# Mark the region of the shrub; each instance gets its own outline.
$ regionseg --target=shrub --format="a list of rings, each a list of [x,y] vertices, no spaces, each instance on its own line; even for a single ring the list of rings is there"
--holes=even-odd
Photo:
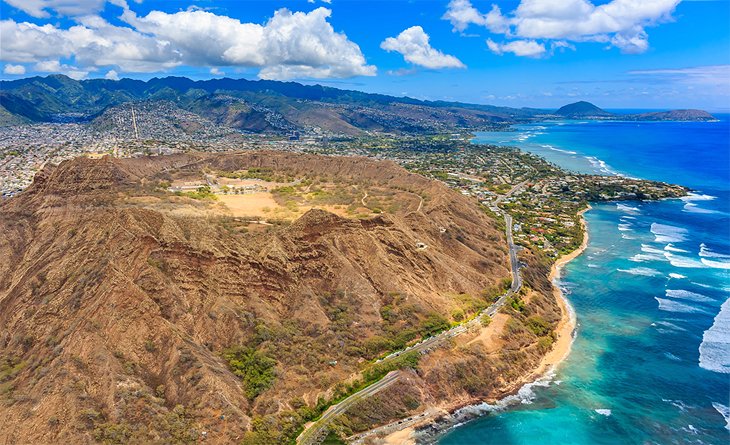
[[[272,385],[275,379],[275,369],[276,361],[263,353],[247,346],[243,346],[230,349],[225,351],[223,355],[232,371],[236,375],[242,379],[245,393],[249,399],[253,399]]]
[[[462,309],[456,308],[458,309],[454,309],[451,314],[453,319],[458,322],[463,320],[464,318],[464,312]]]
[[[536,336],[541,337],[548,335],[551,331],[551,327],[549,323],[542,317],[538,315],[529,317],[526,321],[526,324],[529,330],[535,334]]]
[[[480,322],[483,327],[486,327],[490,325],[492,321],[492,318],[487,314],[483,314],[480,319]]]

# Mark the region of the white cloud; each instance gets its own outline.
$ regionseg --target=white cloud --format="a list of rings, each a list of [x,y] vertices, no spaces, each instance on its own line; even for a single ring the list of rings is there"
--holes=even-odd
[[[414,26],[403,31],[396,37],[388,37],[380,44],[381,48],[387,51],[394,51],[403,55],[405,60],[413,64],[432,69],[447,68],[465,68],[465,66],[460,60],[453,56],[444,53],[431,47],[428,36],[420,26]]]
[[[6,64],[3,69],[3,73],[5,74],[14,75],[21,75],[25,74],[26,70],[24,66],[22,65],[18,65]]]
[[[62,64],[57,60],[48,60],[44,61],[41,61],[35,64],[33,68],[36,72],[59,73],[64,74],[74,79],[79,80],[86,78],[89,73],[89,70],[81,70],[69,65]]]
[[[344,77],[376,75],[376,66],[368,65],[358,45],[348,39],[345,34],[336,32],[328,21],[332,11],[323,7],[307,13],[279,9],[266,24],[243,23],[239,20],[198,9],[177,12],[172,14],[154,11],[140,18],[125,6],[121,19],[130,26],[115,26],[95,14],[76,18],[77,24],[66,29],[49,24],[41,26],[26,22],[18,23],[11,19],[0,21],[0,39],[3,43],[1,59],[5,61],[28,63],[56,59],[74,59],[82,70],[92,70],[96,67],[114,67],[126,72],[147,72],[162,71],[182,65],[199,66],[239,66],[260,68],[259,77],[269,79]]]
[[[246,23],[227,17],[200,10],[179,12],[172,14],[154,11],[144,17],[138,17],[128,9],[121,18],[140,31],[153,34],[158,38],[167,40],[179,49],[187,64],[197,65],[261,67],[260,77],[271,79],[299,77],[350,77],[360,75],[375,75],[376,67],[367,65],[359,46],[349,40],[345,34],[335,32],[328,20],[332,11],[325,8],[318,8],[308,13],[294,12],[284,9],[277,10],[272,18],[264,25]]]
[[[546,53],[546,49],[544,45],[533,40],[515,40],[504,44],[500,44],[488,38],[487,43],[488,48],[494,53],[500,55],[507,53],[512,53],[517,56],[534,57],[540,57]]]
[[[118,73],[114,70],[110,70],[105,74],[104,78],[110,80],[119,80],[119,78]]]
[[[449,4],[446,12],[442,18],[450,21],[455,30],[462,32],[471,24],[486,27],[494,32],[506,32],[508,28],[508,21],[502,14],[498,5],[493,4],[489,13],[483,14],[473,7],[470,0],[451,0]]]
[[[226,74],[218,68],[216,67],[214,67],[209,70],[210,74],[216,76],[222,76]]]
[[[151,72],[169,68],[182,64],[180,55],[169,43],[138,32],[130,28],[111,25],[99,16],[89,16],[79,19],[79,24],[66,29],[58,28],[50,24],[40,26],[26,22],[18,23],[12,20],[0,20],[0,39],[2,43],[2,52],[0,56],[4,61],[29,63],[53,59],[74,57],[77,63],[83,67],[106,66],[116,66],[125,71],[138,72]]]
[[[107,0],[3,0],[7,3],[16,8],[21,10],[30,15],[37,18],[47,18],[51,16],[51,11],[60,16],[80,16],[98,13],[103,10]],[[126,8],[127,4],[125,0],[111,0],[108,2]]]
[[[670,69],[640,70],[628,71],[630,75],[642,76],[653,79],[657,81],[666,81],[691,85],[706,86],[720,86],[726,88],[730,87],[730,65],[712,65],[710,66],[703,66],[686,68]]]
[[[507,14],[503,14],[495,5],[488,14],[483,14],[473,7],[469,0],[452,0],[443,18],[450,21],[455,31],[463,31],[470,25],[483,26],[493,33],[502,34],[509,38],[557,40],[578,42],[591,41],[606,43],[626,53],[638,53],[645,52],[649,46],[646,28],[671,20],[671,16],[680,0],[614,0],[597,6],[586,0],[521,0],[517,8]]]

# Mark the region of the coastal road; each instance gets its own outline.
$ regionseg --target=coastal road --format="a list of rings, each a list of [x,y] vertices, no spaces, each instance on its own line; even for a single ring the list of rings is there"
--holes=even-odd
[[[374,395],[395,383],[400,377],[400,371],[392,371],[377,382],[352,395],[335,405],[333,405],[315,422],[298,436],[297,441],[299,444],[308,445],[320,443],[326,437],[328,424],[338,416],[345,413],[348,409],[361,400]]]
[[[514,242],[512,234],[513,218],[505,212],[504,217],[506,227],[505,231],[509,249],[509,256],[512,279],[511,287],[492,304],[470,321],[454,327],[435,336],[430,337],[401,351],[397,351],[375,362],[379,363],[390,360],[408,352],[415,351],[426,354],[443,342],[466,332],[472,328],[480,325],[480,319],[483,314],[493,317],[507,301],[511,297],[521,289],[522,281],[519,271],[519,263],[517,255],[518,248]],[[398,370],[389,373],[384,378],[373,384],[350,396],[337,404],[331,406],[321,417],[302,432],[297,438],[297,442],[301,445],[312,445],[321,443],[326,435],[329,422],[338,416],[344,413],[357,402],[379,392],[396,382],[402,373]]]

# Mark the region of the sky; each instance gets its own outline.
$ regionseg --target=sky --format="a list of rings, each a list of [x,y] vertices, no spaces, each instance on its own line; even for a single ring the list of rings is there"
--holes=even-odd
[[[607,109],[701,108],[713,111],[730,111],[730,0],[703,1],[659,0],[523,0],[501,1],[463,0],[165,0],[0,0],[0,78],[7,80],[61,72],[74,78],[143,79],[173,75],[202,79],[219,77],[286,80],[424,99],[549,108],[585,99]]]

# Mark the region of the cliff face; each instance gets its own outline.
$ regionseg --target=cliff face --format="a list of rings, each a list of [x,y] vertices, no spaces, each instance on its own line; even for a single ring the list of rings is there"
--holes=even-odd
[[[255,419],[276,418],[303,406],[310,406],[384,348],[380,344],[402,330],[416,329],[433,316],[448,319],[461,294],[477,295],[509,276],[504,237],[494,222],[464,196],[388,162],[267,152],[219,155],[189,155],[136,159],[78,159],[41,171],[28,191],[0,205],[0,317],[0,415],[4,419],[0,443],[185,442],[205,437],[214,444],[240,441]],[[363,186],[373,184],[426,197],[420,211],[397,211],[362,220],[344,218],[322,210],[311,210],[293,223],[250,232],[232,230],[233,218],[180,215],[162,208],[168,196],[154,187],[161,177],[176,171],[232,170],[261,166],[301,178],[325,178]],[[242,344],[274,360],[274,379],[253,397],[223,358],[224,349]]]

